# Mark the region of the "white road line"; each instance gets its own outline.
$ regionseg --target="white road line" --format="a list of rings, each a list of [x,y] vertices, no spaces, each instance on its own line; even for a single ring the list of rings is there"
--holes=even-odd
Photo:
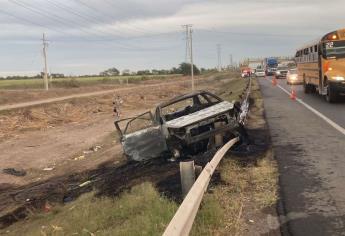
[[[302,100],[297,98],[296,101],[303,105],[304,106],[309,110],[318,116],[325,121],[334,128],[344,135],[345,135],[345,129],[327,117],[309,105]],[[286,90],[286,89],[279,85],[276,86],[280,88],[280,89],[289,95],[290,95],[290,92]]]

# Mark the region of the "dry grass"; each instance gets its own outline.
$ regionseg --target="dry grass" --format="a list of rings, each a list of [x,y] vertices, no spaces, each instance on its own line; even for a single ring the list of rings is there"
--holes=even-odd
[[[236,161],[229,156],[223,160],[219,171],[221,176],[221,184],[212,187],[210,192],[205,195],[202,207],[198,213],[197,218],[193,227],[192,235],[245,235],[244,230],[248,222],[243,217],[243,211],[251,210],[255,213],[261,211],[266,208],[274,208],[277,200],[277,169],[275,163],[272,158],[271,152],[268,152],[254,165],[243,166],[243,163]],[[247,204],[250,203],[250,207],[254,206],[254,209],[248,209]]]
[[[141,81],[152,80],[158,80],[167,79],[175,77],[182,77],[182,75],[152,75],[140,76],[134,75],[136,76],[122,76],[100,77],[78,77],[68,78],[70,77],[53,79],[51,85],[51,86],[59,88],[72,88],[84,86],[91,86],[99,84],[119,84],[128,82],[129,83],[137,83]],[[0,80],[0,89],[29,89],[44,88],[44,83],[43,79],[27,79],[9,80]]]
[[[113,236],[120,235],[161,235],[165,228],[177,209],[177,204],[161,196],[150,183],[144,183],[134,187],[129,191],[114,199],[110,198],[98,198],[94,197],[94,193],[85,194],[74,202],[61,207],[56,207],[52,212],[35,216],[25,222],[18,223],[6,229],[6,231],[0,233],[8,233],[5,235],[23,235],[30,236],[43,235],[41,236],[50,235],[109,235]]]
[[[228,156],[224,158],[219,168],[220,178],[219,184],[210,187],[211,191],[205,195],[203,206],[198,213],[196,221],[193,227],[192,235],[251,235],[269,231],[265,218],[269,213],[263,213],[268,210],[275,213],[275,207],[278,196],[278,175],[276,162],[273,156],[272,150],[269,149],[264,153],[256,157],[256,161],[247,163],[243,160],[239,160],[232,156]],[[248,125],[251,128],[265,128],[266,124],[263,115],[263,102],[257,82],[254,80],[251,96],[254,100],[249,118]],[[208,212],[212,212],[212,216],[208,216]],[[247,218],[249,217],[254,218],[254,220]],[[228,96],[224,92],[223,96]],[[239,81],[236,83],[243,83]]]

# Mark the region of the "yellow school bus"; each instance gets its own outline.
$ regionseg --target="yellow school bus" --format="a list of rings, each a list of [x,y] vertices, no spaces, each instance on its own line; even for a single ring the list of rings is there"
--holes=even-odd
[[[345,28],[326,34],[320,39],[305,45],[297,50],[295,57],[298,69],[298,75],[303,82],[304,90],[305,93],[313,93],[317,92],[326,97],[327,102],[336,102],[341,95],[345,95]]]

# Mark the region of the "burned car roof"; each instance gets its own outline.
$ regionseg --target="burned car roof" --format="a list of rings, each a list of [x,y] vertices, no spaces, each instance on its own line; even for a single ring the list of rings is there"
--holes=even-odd
[[[226,112],[227,111],[233,109],[234,106],[233,103],[227,102],[228,101],[224,101],[222,102],[214,105],[196,112],[191,114],[180,117],[167,122],[166,125],[169,128],[181,128],[192,124],[200,121],[214,116],[220,113]]]
[[[199,90],[192,92],[178,96],[177,96],[170,100],[162,103],[158,104],[157,108],[161,108],[165,107],[182,100],[193,97],[194,96],[205,94],[211,95],[219,100],[220,102],[223,101],[222,99],[215,95],[209,92],[202,90]]]

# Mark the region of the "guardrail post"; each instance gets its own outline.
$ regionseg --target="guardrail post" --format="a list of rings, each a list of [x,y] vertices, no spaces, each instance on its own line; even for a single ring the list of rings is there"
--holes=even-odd
[[[198,177],[201,173],[203,169],[202,166],[196,165],[195,166],[195,174],[197,179]]]
[[[224,143],[223,142],[223,134],[217,134],[217,136],[216,134],[214,138],[215,142],[215,146],[217,147],[221,147]],[[222,127],[224,124],[224,122],[216,122],[214,126],[215,126],[215,129]]]
[[[195,181],[195,172],[194,161],[182,161],[184,162],[180,162],[180,172],[181,182],[182,194],[183,198],[186,196],[193,185]]]

